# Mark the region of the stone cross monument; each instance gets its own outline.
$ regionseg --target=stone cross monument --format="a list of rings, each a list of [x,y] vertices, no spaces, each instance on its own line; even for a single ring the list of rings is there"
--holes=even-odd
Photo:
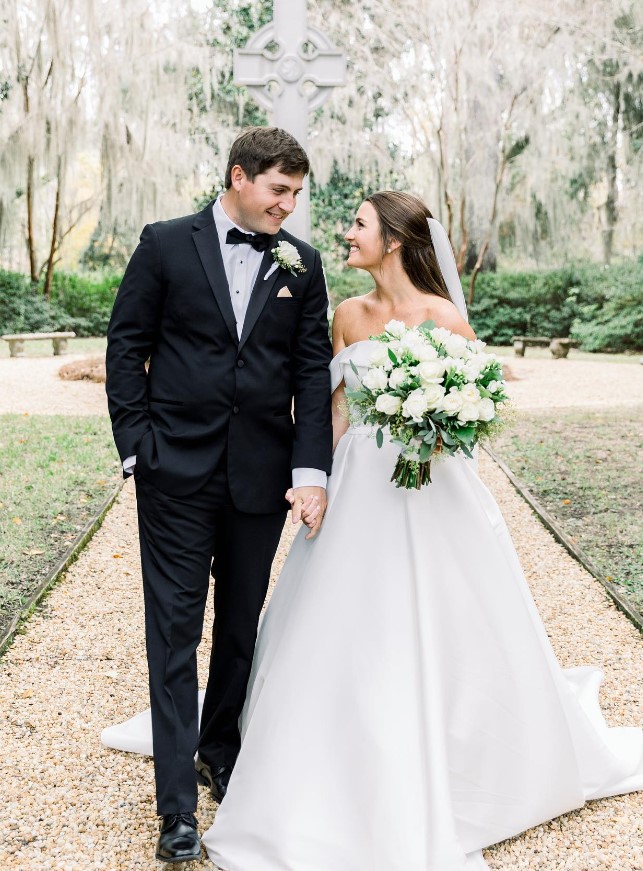
[[[335,86],[345,84],[346,58],[320,30],[307,25],[307,0],[274,0],[273,20],[254,34],[244,48],[236,51],[234,61],[234,77],[236,85],[245,85],[257,103],[271,112],[274,124],[287,130],[307,149],[309,113],[323,104]],[[287,220],[287,229],[308,242],[310,238],[310,215],[308,179],[306,181],[295,211]]]

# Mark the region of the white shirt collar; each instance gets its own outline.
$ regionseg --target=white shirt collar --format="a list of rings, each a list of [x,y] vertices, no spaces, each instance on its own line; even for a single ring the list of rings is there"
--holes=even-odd
[[[220,237],[224,239],[230,229],[235,228],[244,233],[248,233],[251,235],[256,235],[251,231],[246,230],[235,223],[231,219],[226,213],[221,201],[223,194],[220,194],[212,205],[213,217]]]

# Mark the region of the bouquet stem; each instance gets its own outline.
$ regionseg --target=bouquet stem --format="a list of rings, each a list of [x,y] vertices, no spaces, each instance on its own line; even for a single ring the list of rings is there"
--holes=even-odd
[[[423,485],[431,482],[430,469],[431,471],[431,460],[422,462],[406,459],[401,454],[398,458],[391,480],[398,488],[402,487],[406,489],[415,489],[420,490]]]

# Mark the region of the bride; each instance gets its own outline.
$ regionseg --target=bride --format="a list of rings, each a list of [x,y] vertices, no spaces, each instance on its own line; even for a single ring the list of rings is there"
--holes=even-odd
[[[213,864],[226,871],[472,871],[487,868],[481,849],[598,798],[643,788],[643,733],[639,729],[607,728],[597,704],[601,673],[589,667],[561,670],[536,610],[498,506],[477,475],[474,462],[458,455],[433,464],[432,483],[418,491],[397,489],[389,480],[398,449],[388,442],[379,450],[369,427],[348,425],[343,388],[356,386],[358,373],[368,367],[374,344],[368,339],[393,318],[411,327],[428,320],[473,339],[447,235],[420,200],[408,194],[385,191],[366,198],[345,238],[351,244],[348,265],[371,273],[376,289],[337,307],[333,327],[334,358],[331,367],[335,453],[324,526],[314,540],[306,540],[303,529],[295,540],[262,623],[242,720],[242,746],[225,798],[203,840]],[[124,749],[146,750],[150,739],[136,734],[136,722],[104,731],[103,742]],[[307,523],[317,528],[316,508],[309,508]]]

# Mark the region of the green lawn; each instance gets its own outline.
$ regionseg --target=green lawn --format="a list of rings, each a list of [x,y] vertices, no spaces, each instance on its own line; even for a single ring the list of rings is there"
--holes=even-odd
[[[643,422],[642,408],[614,409],[603,411],[570,411],[553,415],[523,414],[492,442],[492,446],[565,531],[591,559],[605,577],[615,583],[638,610],[643,611],[643,476],[641,472],[641,457],[643,450]]]
[[[67,354],[77,354],[98,355],[105,352],[106,344],[106,338],[100,337],[89,337],[87,338],[78,338],[69,340],[68,345]],[[26,342],[24,347],[25,351],[24,356],[31,357],[53,356],[53,348],[51,340],[36,340]],[[9,358],[9,344],[4,340],[0,340],[0,358]],[[60,359],[64,361],[64,355]]]
[[[0,633],[5,629],[40,581],[66,551],[72,541],[113,489],[120,477],[120,467],[112,440],[109,418],[103,417],[87,417],[0,415]]]

